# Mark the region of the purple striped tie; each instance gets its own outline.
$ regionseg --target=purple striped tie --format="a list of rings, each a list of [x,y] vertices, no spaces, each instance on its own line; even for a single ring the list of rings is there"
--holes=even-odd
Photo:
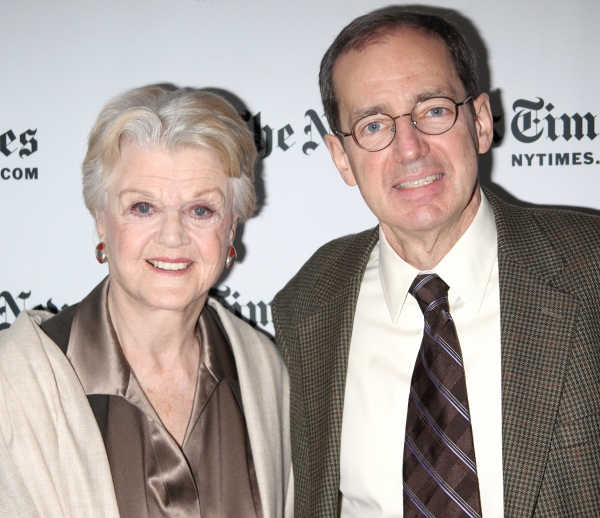
[[[403,466],[404,496],[404,518],[421,517],[436,518],[481,517],[481,509],[478,480],[464,371],[461,350],[455,327],[449,312],[448,297],[448,287],[436,274],[418,275],[410,289],[424,314],[424,335],[412,376],[407,417]]]

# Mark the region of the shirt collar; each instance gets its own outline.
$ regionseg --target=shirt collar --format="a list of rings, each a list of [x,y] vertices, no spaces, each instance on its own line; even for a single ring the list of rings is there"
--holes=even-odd
[[[494,215],[491,205],[481,190],[481,203],[471,224],[455,245],[431,271],[439,275],[475,314],[479,311],[497,256],[497,235]],[[379,231],[379,273],[385,299],[393,322],[397,322],[407,297],[409,289],[415,277],[421,272],[399,257],[388,242],[380,226]]]
[[[101,394],[116,395],[128,398],[132,393],[131,385],[135,376],[122,350],[112,324],[108,308],[108,292],[110,283],[108,275],[97,287],[80,302],[74,316],[67,352],[67,356],[79,378],[86,394]],[[198,323],[198,329],[201,338],[200,363],[205,365],[208,372],[216,384],[224,378],[238,382],[235,362],[224,334],[209,311],[202,310]]]

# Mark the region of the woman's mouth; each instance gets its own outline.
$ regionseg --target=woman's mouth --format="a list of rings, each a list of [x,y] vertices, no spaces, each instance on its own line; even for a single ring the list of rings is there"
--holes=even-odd
[[[152,260],[147,260],[148,263],[155,267],[160,269],[173,271],[182,270],[188,267],[192,262],[168,262]]]

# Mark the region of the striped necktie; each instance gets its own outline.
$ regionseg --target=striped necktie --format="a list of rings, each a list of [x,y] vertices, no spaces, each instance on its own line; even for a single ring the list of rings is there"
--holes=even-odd
[[[481,506],[473,440],[461,350],[455,327],[449,312],[448,297],[448,286],[436,274],[418,275],[410,289],[424,314],[424,331],[423,338],[412,376],[407,417],[403,464],[404,500],[404,517],[451,518],[465,517],[476,518],[481,517]]]

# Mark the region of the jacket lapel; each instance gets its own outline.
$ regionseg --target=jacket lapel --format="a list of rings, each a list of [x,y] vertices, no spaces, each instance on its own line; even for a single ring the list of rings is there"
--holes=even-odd
[[[563,266],[561,259],[546,238],[534,216],[530,211],[509,206],[486,192],[494,210],[498,232],[502,357],[503,468],[504,474],[504,511],[506,516],[517,517],[533,516],[539,494],[556,421],[568,360],[573,344],[574,329],[579,305],[577,298],[553,286],[553,280],[561,273]]]
[[[308,454],[295,467],[295,478],[301,483],[296,485],[306,490],[306,494],[297,494],[295,498],[305,501],[304,509],[311,509],[305,516],[338,517],[341,430],[348,358],[356,304],[362,280],[370,254],[378,239],[378,231],[376,229],[349,238],[342,253],[336,248],[338,258],[334,261],[335,267],[326,272],[315,294],[315,311],[299,323],[295,331],[295,342],[298,346],[293,353],[296,357],[289,360],[301,365],[303,393],[303,433],[306,443],[302,449]]]

